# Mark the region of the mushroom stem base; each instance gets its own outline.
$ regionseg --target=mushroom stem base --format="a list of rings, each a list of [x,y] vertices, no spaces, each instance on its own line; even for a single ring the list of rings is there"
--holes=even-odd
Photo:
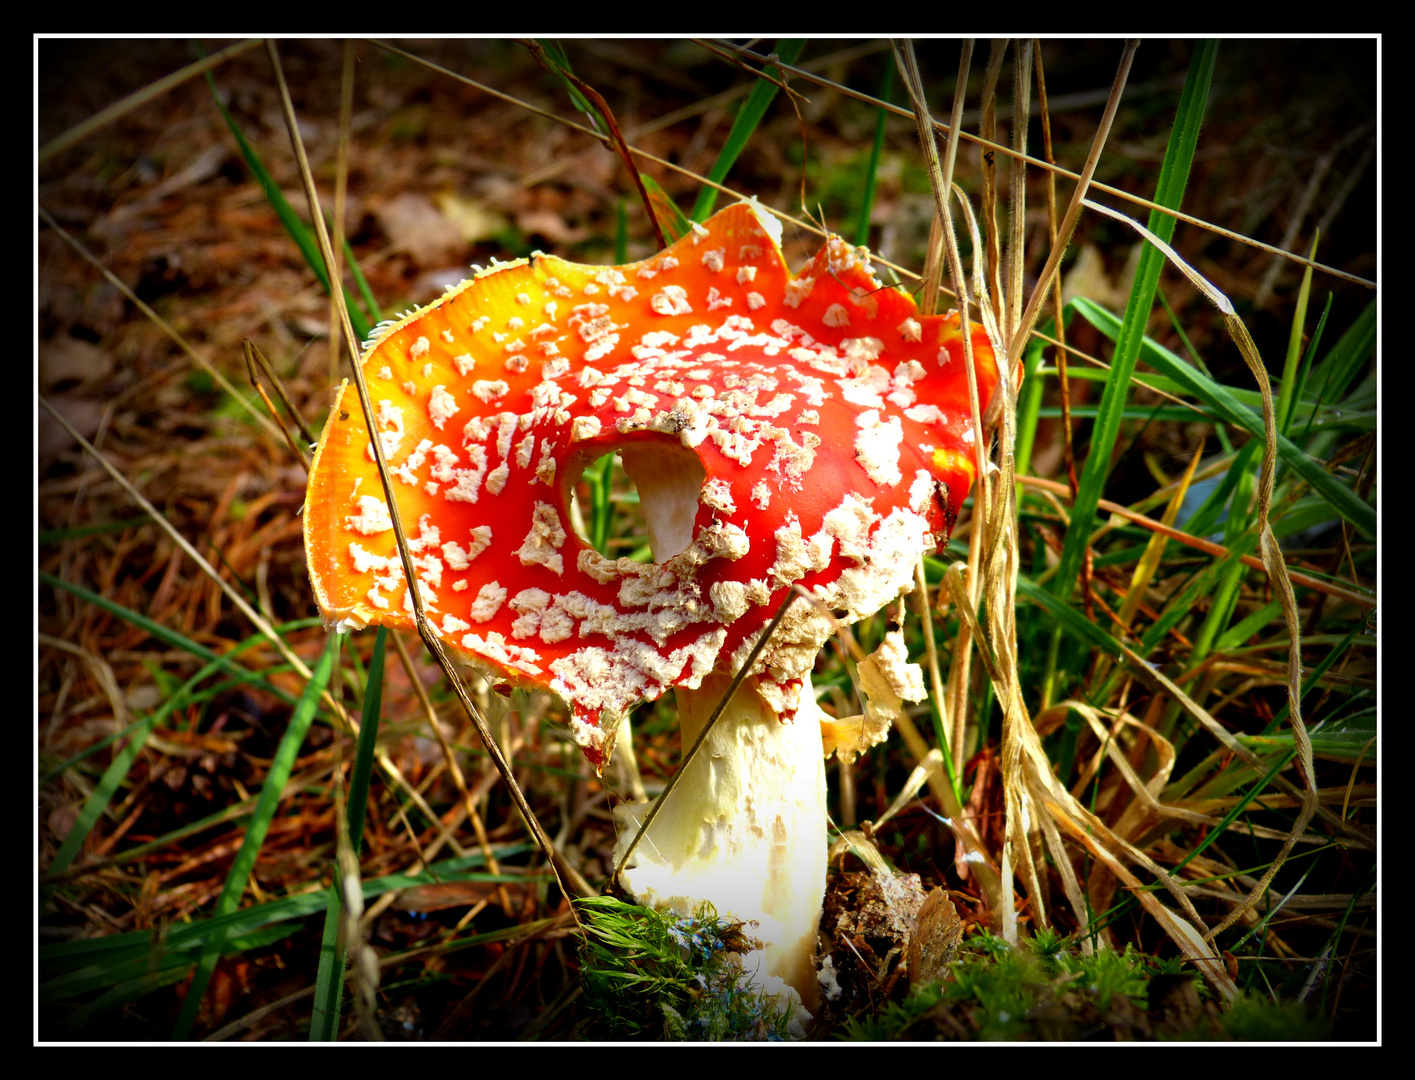
[[[643,903],[689,915],[706,900],[721,914],[752,923],[745,931],[765,944],[764,952],[744,959],[749,972],[755,959],[760,964],[752,980],[771,992],[790,986],[806,1010],[815,1012],[819,993],[814,957],[826,876],[826,788],[818,709],[807,678],[801,694],[802,705],[793,721],[782,722],[758,692],[754,678],[743,683],[636,850],[621,882]],[[683,748],[690,748],[731,681],[727,674],[713,673],[696,690],[676,689]],[[614,810],[621,834],[614,856],[617,863],[647,812],[649,804],[625,804]]]

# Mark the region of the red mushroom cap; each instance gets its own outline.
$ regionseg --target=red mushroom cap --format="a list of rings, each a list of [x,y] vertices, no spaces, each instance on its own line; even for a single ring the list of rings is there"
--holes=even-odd
[[[575,739],[598,767],[612,750],[612,725],[599,722],[677,685],[696,687],[708,671],[739,666],[794,582],[849,619],[870,614],[908,588],[917,556],[946,538],[975,476],[970,409],[958,315],[922,317],[908,294],[880,286],[869,271],[868,253],[833,237],[798,277],[788,273],[778,244],[780,224],[751,201],[723,210],[660,255],[622,267],[585,266],[546,256],[495,266],[378,333],[362,364],[429,616],[453,651],[495,676],[555,690],[571,705]],[[349,627],[412,624],[412,610],[357,394],[347,386],[322,435],[311,470],[305,516],[306,548],[315,595],[325,617]],[[619,449],[647,504],[655,476],[699,482],[697,503],[663,512],[654,565],[602,557],[570,527],[570,489],[586,465]],[[759,661],[761,689],[789,715],[797,686],[832,627],[814,608],[798,603]],[[986,406],[999,376],[982,328],[971,325],[979,398]]]

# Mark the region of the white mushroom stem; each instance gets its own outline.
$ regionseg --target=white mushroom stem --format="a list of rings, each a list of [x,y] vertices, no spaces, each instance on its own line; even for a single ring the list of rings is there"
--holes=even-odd
[[[796,1023],[805,1024],[817,1007],[818,985],[813,961],[826,877],[826,787],[820,713],[807,676],[794,720],[783,723],[750,677],[743,682],[669,796],[621,876],[622,885],[641,902],[691,916],[706,900],[722,915],[753,924],[745,931],[766,947],[741,958],[751,981],[792,1009]],[[656,440],[622,447],[621,458],[639,493],[655,560],[662,562],[690,546],[704,470],[695,454]],[[692,747],[731,683],[730,673],[712,672],[694,689],[679,686],[676,690],[682,752]],[[651,806],[641,802],[615,808],[620,835],[613,857],[617,866]]]
[[[818,709],[807,678],[795,719],[783,723],[749,678],[742,684],[635,851],[621,881],[641,902],[690,915],[706,899],[723,915],[758,924],[746,932],[764,943],[765,951],[743,958],[754,983],[790,1002],[789,986],[809,1013],[817,1007],[818,985],[813,961],[826,877],[826,783]],[[712,673],[697,690],[676,689],[683,751],[691,747],[730,683],[728,674]],[[649,804],[625,804],[615,809],[621,835],[614,856],[616,864],[647,813]]]

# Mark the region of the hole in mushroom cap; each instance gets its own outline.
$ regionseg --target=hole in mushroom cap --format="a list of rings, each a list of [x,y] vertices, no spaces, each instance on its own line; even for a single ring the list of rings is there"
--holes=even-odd
[[[635,556],[635,552],[646,546],[648,533],[638,492],[625,473],[618,452],[611,450],[563,473],[569,480],[569,516],[572,529],[581,540],[607,557]]]
[[[637,538],[636,548],[646,536],[653,561],[661,563],[688,549],[692,543],[700,493],[707,474],[698,456],[675,440],[652,434],[618,444],[603,443],[590,450],[579,464],[566,472],[570,482],[572,526],[581,539],[610,557],[632,553],[627,550],[606,550],[608,543],[596,543],[612,536]],[[612,514],[611,527],[605,530],[604,514]]]

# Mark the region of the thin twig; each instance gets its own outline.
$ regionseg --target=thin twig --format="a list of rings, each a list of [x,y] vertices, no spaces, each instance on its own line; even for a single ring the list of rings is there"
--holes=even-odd
[[[342,258],[345,241],[344,223],[346,210],[349,150],[354,81],[354,48],[352,39],[345,39],[343,46],[339,124],[335,168],[335,185],[333,221],[334,231],[331,246],[334,261],[331,273],[328,344],[328,386],[331,396],[335,394],[339,385],[338,371],[341,354],[339,328],[339,308],[332,298],[334,291],[342,291]]]
[[[1065,465],[1073,499],[1079,487],[1075,464],[1074,441],[1068,371],[1068,353],[1065,341],[1064,298],[1062,292],[1060,274],[1052,278],[1052,291],[1056,333],[1056,357],[1063,426],[1063,448]],[[1040,41],[1034,41],[1034,66],[1036,74],[1044,154],[1047,162],[1054,162],[1049,109]],[[1053,246],[1057,243],[1059,232],[1057,216],[1055,174],[1048,171],[1046,175],[1046,186],[1049,241]]]
[[[1058,231],[1058,241],[1054,244],[1027,305],[1010,341],[1009,354],[1020,356],[1047,295],[1052,278],[1058,271],[1062,257],[1079,220],[1081,209],[1110,132],[1139,42],[1131,39],[1125,46],[1107,105],[1097,129],[1071,201]]]
[[[546,70],[559,74],[590,99],[609,129],[612,147],[624,163],[657,236],[660,248],[666,249],[670,244],[638,170],[630,154],[628,146],[611,109],[603,97],[595,88],[568,69],[552,63],[546,59],[544,47],[533,39],[526,39],[521,42],[531,53],[534,59]]]
[[[291,403],[281,383],[274,375],[265,357],[249,338],[243,340],[243,350],[247,365],[248,379],[258,393],[275,421],[280,424],[282,433],[291,452],[308,473],[310,464],[307,452],[297,443],[277,411],[256,372],[257,363],[271,379],[294,419],[306,437],[306,445],[311,445],[314,440],[310,437],[302,419]]]

